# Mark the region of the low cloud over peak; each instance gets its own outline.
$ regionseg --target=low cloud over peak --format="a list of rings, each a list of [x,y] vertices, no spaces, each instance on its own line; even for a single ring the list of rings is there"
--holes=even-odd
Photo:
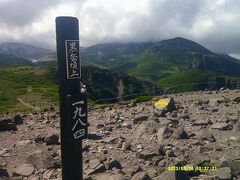
[[[232,54],[240,54],[240,24],[236,21],[240,19],[240,13],[238,7],[240,7],[240,1],[236,0],[218,0],[214,1],[204,0],[144,0],[140,1],[130,0],[116,0],[112,1],[106,0],[82,0],[84,1],[72,0],[67,1],[59,0],[38,1],[22,0],[12,0],[8,1],[4,0],[0,2],[0,36],[1,41],[16,41],[34,44],[44,47],[54,49],[55,47],[55,17],[64,15],[75,16],[79,18],[80,22],[80,38],[82,46],[89,46],[97,43],[112,42],[134,42],[155,41],[180,36],[194,40],[200,43],[214,51]]]

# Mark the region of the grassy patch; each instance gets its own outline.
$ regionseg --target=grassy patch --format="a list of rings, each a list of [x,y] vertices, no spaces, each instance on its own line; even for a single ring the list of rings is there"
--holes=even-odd
[[[137,97],[135,101],[136,101],[136,103],[144,102],[149,101],[154,97],[150,96],[140,96],[138,97]]]
[[[31,104],[37,103],[40,104],[44,102],[49,103],[58,103],[58,91],[56,83],[54,83],[50,77],[54,75],[49,73],[48,67],[21,66],[16,66],[18,67],[0,68],[0,113],[6,112],[27,111],[33,111],[35,110],[19,102],[17,98],[21,98],[25,102]]]

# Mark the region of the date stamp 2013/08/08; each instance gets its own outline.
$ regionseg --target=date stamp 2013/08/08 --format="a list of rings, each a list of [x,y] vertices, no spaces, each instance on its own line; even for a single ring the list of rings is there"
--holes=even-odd
[[[213,171],[217,170],[217,167],[215,166],[168,166],[168,171]]]

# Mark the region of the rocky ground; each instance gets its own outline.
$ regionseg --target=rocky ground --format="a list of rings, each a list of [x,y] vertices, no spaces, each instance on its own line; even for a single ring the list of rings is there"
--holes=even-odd
[[[155,97],[152,101],[139,103],[129,102],[121,103],[92,110],[89,111],[89,138],[85,140],[83,144],[84,156],[84,179],[113,180],[121,180],[125,179],[138,180],[146,180],[151,179],[156,180],[193,179],[240,179],[240,90],[226,90],[219,91],[200,92],[177,94],[171,95],[174,101],[165,110],[158,110],[152,105],[161,97]],[[0,122],[0,179],[24,179],[28,180],[51,179],[61,179],[61,155],[59,137],[60,130],[59,119],[59,113],[50,110],[45,112],[12,116],[2,116]],[[193,171],[188,169],[177,171],[173,168],[194,167]],[[202,168],[201,172],[198,168]]]

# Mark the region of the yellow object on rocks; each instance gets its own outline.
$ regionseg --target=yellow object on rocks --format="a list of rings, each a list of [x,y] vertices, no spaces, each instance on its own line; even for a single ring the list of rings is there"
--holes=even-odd
[[[154,106],[158,109],[163,109],[168,106],[169,102],[170,102],[170,98],[163,98],[165,99],[161,99],[156,102],[155,102]]]
[[[156,112],[154,112],[158,115],[156,116],[164,117],[167,112],[173,112],[171,111],[176,110],[175,102],[174,102],[173,98],[161,98],[163,99],[159,99],[156,103],[155,101],[154,105]]]

